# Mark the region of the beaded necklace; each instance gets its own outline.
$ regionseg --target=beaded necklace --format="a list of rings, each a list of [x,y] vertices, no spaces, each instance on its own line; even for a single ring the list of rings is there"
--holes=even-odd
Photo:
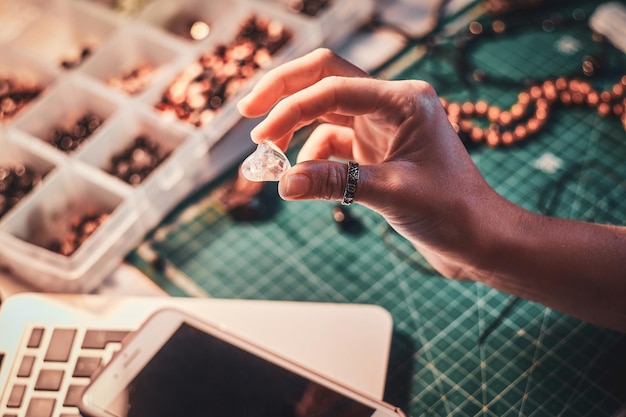
[[[511,145],[537,133],[545,124],[556,105],[577,105],[595,108],[600,116],[605,117],[612,115],[619,118],[626,129],[626,74],[620,80],[609,89],[600,91],[595,90],[589,81],[583,79],[560,77],[555,80],[547,80],[519,93],[517,102],[508,109],[502,109],[483,100],[474,103],[469,101],[458,103],[441,98],[442,105],[448,114],[448,118],[463,141],[467,143],[485,143],[490,146]],[[490,124],[486,127],[479,125],[475,119],[486,119]]]

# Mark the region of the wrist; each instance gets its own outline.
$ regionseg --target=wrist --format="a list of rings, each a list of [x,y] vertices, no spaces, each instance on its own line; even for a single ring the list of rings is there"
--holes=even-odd
[[[515,264],[520,260],[518,255],[534,245],[530,240],[534,234],[533,230],[537,215],[507,200],[493,191],[480,197],[480,201],[475,203],[471,211],[469,233],[468,231],[470,249],[466,253],[466,257],[463,261],[467,267],[469,276],[474,280],[495,288],[510,292],[509,287],[519,287],[520,283],[511,281],[510,271],[516,268]]]
[[[437,218],[441,220],[435,227],[438,233],[430,235],[421,230],[413,241],[416,248],[441,274],[449,278],[478,281],[493,286],[493,281],[502,278],[498,268],[499,260],[495,258],[511,250],[512,242],[507,242],[511,229],[518,216],[517,211],[522,209],[505,200],[489,187],[478,186],[471,189],[465,188],[467,192],[455,199],[448,199],[445,207],[437,209]]]

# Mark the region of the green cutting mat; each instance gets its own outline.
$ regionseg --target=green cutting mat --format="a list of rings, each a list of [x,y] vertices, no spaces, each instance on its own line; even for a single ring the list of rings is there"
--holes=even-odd
[[[409,415],[510,416],[626,416],[626,336],[596,327],[534,303],[516,299],[479,284],[447,280],[434,273],[405,240],[390,230],[379,216],[357,205],[350,212],[363,226],[360,233],[345,233],[333,221],[331,202],[282,202],[276,197],[275,184],[267,185],[270,205],[275,204],[275,211],[267,221],[234,222],[215,195],[234,177],[234,171],[185,201],[128,260],[146,272],[171,295],[208,295],[212,297],[379,304],[389,310],[395,322],[385,399],[403,408]],[[479,145],[469,151],[487,180],[503,195],[528,209],[565,217],[617,224],[626,223],[626,133],[617,119],[603,119],[588,108],[564,108],[555,112],[541,135],[513,148],[494,149]],[[551,78],[576,69],[585,53],[600,51],[584,26],[547,32],[534,28],[505,38],[486,40],[474,48],[471,64],[497,76]],[[519,89],[494,85],[467,85],[454,69],[454,48],[444,43],[439,50],[405,66],[395,78],[421,78],[432,82],[442,96],[455,100],[483,99],[506,108],[514,102]],[[507,306],[511,308],[481,345],[478,338]],[[598,83],[613,83],[617,73],[608,71]],[[398,61],[415,54],[422,46],[414,45]],[[561,53],[564,41],[579,46]],[[626,69],[618,58],[619,72]]]

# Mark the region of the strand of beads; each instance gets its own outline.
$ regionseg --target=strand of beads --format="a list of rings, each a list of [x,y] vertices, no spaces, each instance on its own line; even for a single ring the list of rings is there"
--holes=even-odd
[[[517,102],[506,110],[482,100],[475,102],[456,102],[441,98],[442,104],[447,113],[448,118],[463,141],[467,143],[485,143],[490,146],[508,146],[524,140],[540,131],[556,106],[585,105],[594,109],[603,117],[614,116],[620,119],[626,130],[626,74],[608,90],[597,91],[587,80],[560,77],[555,80],[548,80],[519,93]],[[483,123],[478,122],[483,118]]]

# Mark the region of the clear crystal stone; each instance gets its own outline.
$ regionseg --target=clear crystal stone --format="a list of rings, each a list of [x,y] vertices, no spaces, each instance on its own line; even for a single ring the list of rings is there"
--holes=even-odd
[[[244,160],[241,167],[242,173],[245,178],[251,181],[259,182],[264,181],[279,181],[282,176],[291,166],[290,162],[282,150],[273,143],[269,141],[264,141],[258,145],[256,150]]]

